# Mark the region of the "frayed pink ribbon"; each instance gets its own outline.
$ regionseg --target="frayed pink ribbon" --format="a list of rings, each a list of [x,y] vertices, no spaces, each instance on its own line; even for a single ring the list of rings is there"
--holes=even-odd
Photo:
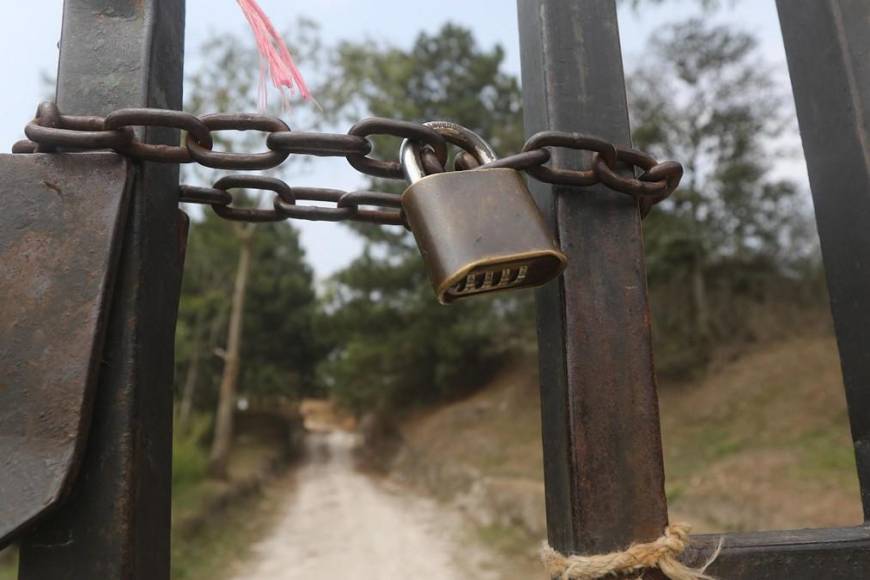
[[[281,92],[285,107],[289,103],[283,89],[288,89],[290,94],[294,94],[297,90],[304,99],[310,99],[311,95],[300,72],[296,66],[285,42],[277,32],[269,18],[255,0],[237,0],[254,34],[260,57],[259,102],[260,110],[265,110],[268,100],[267,95],[266,76],[271,77],[273,85]]]

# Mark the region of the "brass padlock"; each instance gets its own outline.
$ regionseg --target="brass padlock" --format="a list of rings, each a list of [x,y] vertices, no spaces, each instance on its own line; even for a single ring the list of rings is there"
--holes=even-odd
[[[402,145],[400,157],[406,176],[411,183],[402,196],[402,206],[421,253],[439,302],[446,304],[461,298],[492,292],[539,286],[558,276],[568,263],[566,257],[558,248],[520,174],[512,169],[503,168],[456,171],[426,175],[423,169],[421,145],[407,140]],[[431,122],[425,124],[436,130],[446,139],[472,154],[481,165],[497,158],[490,146],[476,134],[457,124],[446,122]]]

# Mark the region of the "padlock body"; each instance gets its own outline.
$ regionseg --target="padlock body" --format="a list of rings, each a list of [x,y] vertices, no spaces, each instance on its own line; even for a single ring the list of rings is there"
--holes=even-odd
[[[520,174],[513,169],[479,169],[468,171],[433,174],[409,186],[402,195],[402,205],[439,301],[446,304],[461,298],[490,292],[538,286],[561,274],[568,260],[557,246]]]

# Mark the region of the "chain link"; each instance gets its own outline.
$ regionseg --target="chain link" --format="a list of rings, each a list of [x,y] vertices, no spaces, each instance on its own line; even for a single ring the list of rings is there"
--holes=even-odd
[[[210,205],[219,216],[232,221],[269,222],[293,218],[314,221],[356,221],[389,225],[405,225],[404,216],[401,212],[401,195],[368,191],[347,191],[335,189],[304,187],[292,187],[282,180],[272,177],[254,175],[234,174],[222,178],[210,188],[185,185],[180,186],[180,202]],[[233,206],[234,197],[229,191],[240,188],[274,192],[273,209],[249,208]],[[296,201],[315,201],[336,204],[331,207],[304,205],[298,205]],[[372,206],[397,209],[367,209],[363,206]]]
[[[198,136],[192,133],[187,133],[185,140],[185,144],[193,160],[203,166],[219,169],[244,170],[258,170],[269,169],[279,166],[289,157],[290,153],[271,149],[262,153],[244,154],[212,151],[210,144],[202,141]],[[289,132],[290,128],[285,123],[279,119],[262,115],[248,114],[214,114],[202,116],[201,120],[208,131],[221,131],[225,130],[248,131],[252,130],[270,133]]]
[[[206,167],[239,171],[272,169],[283,163],[291,154],[346,158],[350,165],[365,175],[391,179],[405,179],[399,160],[373,158],[372,136],[389,136],[413,140],[424,145],[421,157],[427,174],[445,171],[448,155],[448,143],[440,133],[422,124],[382,118],[367,118],[357,123],[345,134],[294,132],[279,118],[254,114],[217,114],[198,116],[179,111],[155,109],[120,109],[103,118],[63,115],[54,103],[42,103],[24,131],[28,139],[14,144],[12,152],[18,154],[76,150],[111,149],[136,160],[180,164],[195,162]],[[668,197],[678,186],[683,173],[682,165],[673,161],[660,162],[638,150],[622,147],[592,136],[569,132],[543,131],[528,138],[521,152],[480,165],[471,151],[459,151],[454,160],[454,170],[509,168],[524,172],[544,183],[568,186],[590,186],[601,184],[611,189],[638,198],[643,216],[652,206]],[[276,178],[254,175],[228,175],[210,187],[180,186],[180,202],[210,205],[219,216],[233,221],[268,222],[295,219],[326,221],[357,221],[389,225],[406,225],[401,208],[401,195],[380,192],[293,187]],[[227,130],[264,132],[266,151],[259,153],[215,152],[213,133]],[[232,190],[244,188],[274,192],[272,209],[236,207]],[[186,133],[178,145],[148,144],[136,136],[136,126],[182,130]],[[553,162],[556,148],[589,155],[585,169],[557,167]],[[297,204],[301,201],[324,202],[331,206]]]
[[[153,109],[138,109],[130,108],[114,111],[104,119],[103,126],[106,131],[112,131],[132,133],[132,128],[136,126],[154,127],[184,130],[206,144],[209,148],[213,145],[209,128],[197,117],[191,114],[176,111]],[[190,163],[192,159],[188,148],[181,146],[157,144],[147,144],[135,138],[115,148],[118,152],[138,160],[175,163]]]

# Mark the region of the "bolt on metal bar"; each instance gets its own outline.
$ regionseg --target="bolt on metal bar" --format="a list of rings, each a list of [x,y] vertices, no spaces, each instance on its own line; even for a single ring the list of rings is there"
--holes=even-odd
[[[870,6],[866,0],[821,0],[799,4],[777,0],[777,4],[811,186],[844,382],[857,463],[865,520],[870,520],[870,358],[866,355],[870,337],[870,269],[864,265],[870,258],[870,147]]]
[[[661,535],[667,523],[658,404],[652,362],[650,321],[638,201],[597,185],[576,196],[574,187],[531,182],[532,190],[571,262],[562,277],[537,292],[543,434],[548,532],[550,544],[564,553],[602,553],[623,548],[635,541],[651,541]],[[526,135],[552,130],[592,134],[627,147],[630,138],[615,0],[518,0]],[[588,167],[591,159],[557,149],[551,152],[558,167],[577,169]]]
[[[72,498],[22,542],[20,574],[21,580],[48,580],[97,578],[167,580],[169,576],[173,339],[181,272],[184,222],[177,210],[178,166],[142,163],[135,172],[130,213],[123,242],[121,264],[115,286],[90,434],[83,464]],[[58,80],[58,105],[72,115],[105,115],[121,107],[181,108],[185,0],[65,0]],[[147,127],[138,134],[148,144],[178,144],[177,130]]]

